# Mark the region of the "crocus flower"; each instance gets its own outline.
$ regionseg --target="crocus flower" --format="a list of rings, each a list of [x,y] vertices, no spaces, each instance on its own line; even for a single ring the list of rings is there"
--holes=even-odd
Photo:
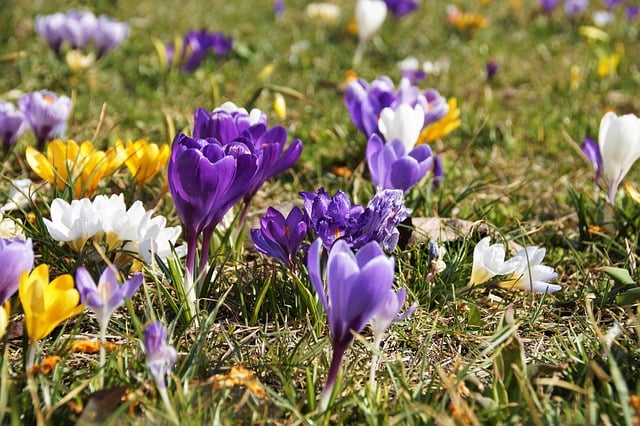
[[[232,142],[223,146],[217,139],[194,139],[180,133],[174,139],[168,170],[168,178],[169,188],[179,215],[184,225],[187,238],[187,268],[190,274],[194,272],[195,252],[198,238],[203,233],[203,248],[200,264],[202,270],[206,264],[210,242],[215,228],[229,209],[244,196],[251,184],[258,166],[258,158],[247,145],[241,142]]]
[[[509,262],[513,265],[514,269],[509,278],[499,283],[500,287],[511,288],[517,288],[538,293],[555,292],[562,289],[559,285],[550,284],[548,281],[557,278],[557,273],[550,267],[542,264],[546,251],[544,248],[539,248],[531,246],[519,250],[513,258]]]
[[[94,35],[97,27],[97,19],[95,15],[88,11],[83,11],[71,10],[66,14],[66,18],[63,25],[60,29],[63,40],[68,41],[73,49],[84,49]]]
[[[542,8],[545,13],[550,14],[559,6],[560,1],[558,0],[538,0],[540,7]]]
[[[316,240],[309,249],[307,263],[310,279],[327,314],[333,350],[333,355],[325,387],[321,397],[321,409],[326,410],[337,377],[342,359],[347,348],[353,339],[353,333],[359,333],[377,312],[388,296],[394,277],[394,259],[386,256],[377,242],[365,244],[355,255],[346,242],[339,240],[334,244],[329,252],[326,271],[326,290],[321,277],[320,258],[322,244],[321,240]]]
[[[59,137],[65,132],[72,107],[71,99],[63,95],[59,97],[53,92],[46,90],[42,90],[23,95],[18,101],[19,108],[24,115],[32,130],[37,141],[38,150],[42,150],[46,141],[55,137]]]
[[[513,261],[505,262],[505,257],[506,253],[504,245],[499,243],[494,244],[490,244],[491,238],[486,237],[478,242],[474,250],[473,259],[473,263],[470,282],[470,286],[478,285],[486,282],[497,275],[504,275],[513,273],[517,265]]]
[[[592,13],[592,18],[595,26],[600,27],[605,27],[612,23],[614,19],[614,14],[609,11],[603,10],[597,10]]]
[[[253,178],[246,189],[243,197],[244,201],[244,208],[240,218],[240,224],[244,221],[250,201],[267,179],[289,168],[297,161],[301,154],[303,146],[300,140],[295,138],[285,150],[288,135],[286,129],[280,125],[268,129],[266,115],[258,109],[253,109],[249,114],[244,108],[240,108],[231,102],[227,102],[210,113],[202,109],[196,109],[194,123],[194,137],[205,139],[214,138],[224,146],[235,143],[240,142],[249,148],[257,157],[257,169]]]
[[[285,11],[285,4],[284,0],[273,0],[273,9],[274,15],[276,19],[280,19],[283,15]]]
[[[54,240],[66,242],[72,249],[79,252],[83,247],[87,240],[101,231],[101,224],[100,213],[97,212],[90,200],[86,198],[79,200],[72,200],[70,204],[61,198],[57,198],[52,201],[50,209],[51,220],[44,218],[43,220],[48,231]]]
[[[47,157],[35,149],[28,146],[25,154],[27,162],[34,172],[43,179],[56,186],[57,190],[63,190],[67,187],[73,187],[73,197],[80,198],[93,195],[104,178],[109,177],[121,166],[125,159],[117,155],[115,148],[110,148],[105,151],[95,149],[91,142],[86,141],[79,145],[75,141],[71,140],[64,142],[60,140],[54,140],[47,147]]]
[[[352,206],[348,197],[343,191],[338,191],[334,197],[330,197],[324,188],[320,188],[316,193],[301,192],[304,202],[305,216],[308,226],[323,242],[325,248],[329,249],[339,239],[345,240],[354,251],[372,241],[376,241],[389,251],[393,251],[397,245],[399,234],[397,226],[410,215],[410,211],[405,208],[402,190],[383,190],[378,192],[366,207],[358,205]]]
[[[396,18],[400,18],[412,12],[418,8],[419,4],[418,0],[384,0],[388,9]]]
[[[612,112],[607,112],[603,117],[600,123],[599,134],[599,146],[602,159],[602,173],[609,185],[609,202],[613,205],[618,187],[624,177],[638,158],[640,158],[640,119],[633,114],[619,116]]]
[[[425,116],[423,108],[419,105],[412,107],[407,104],[401,104],[396,110],[388,107],[382,110],[378,122],[378,129],[387,142],[397,139],[401,141],[405,147],[405,151],[408,152],[412,150],[417,141],[424,124]]]
[[[589,4],[589,0],[566,0],[564,6],[565,13],[569,16],[572,17],[576,16],[583,12],[587,8]]]
[[[359,40],[354,57],[353,61],[355,65],[360,64],[366,43],[379,29],[382,25],[386,17],[387,11],[387,6],[383,0],[358,0],[355,7],[355,20],[357,24]]]
[[[410,189],[426,175],[433,167],[433,157],[432,152],[428,145],[424,144],[418,146],[408,152],[407,147],[398,139],[394,139],[385,144],[377,134],[372,134],[367,144],[366,153],[367,163],[373,184],[376,188],[389,189],[399,189],[406,193]]]
[[[146,363],[149,370],[154,378],[159,389],[166,389],[166,377],[174,366],[177,357],[177,353],[174,347],[167,342],[167,330],[160,321],[155,321],[145,327],[143,341],[146,358]]]
[[[2,305],[17,291],[20,278],[24,272],[30,272],[33,267],[34,261],[34,254],[31,239],[24,240],[18,239],[8,239],[0,238],[0,263],[3,269],[0,279],[0,305]]]
[[[634,20],[639,14],[640,16],[640,6],[636,5],[628,5],[625,9],[625,13],[627,17],[630,20]]]
[[[439,119],[425,126],[420,135],[418,140],[418,144],[431,142],[441,138],[451,133],[461,125],[460,112],[457,106],[457,102],[456,98],[451,98],[446,102],[447,106],[447,112]]]
[[[128,24],[116,20],[106,15],[102,15],[97,18],[96,28],[93,36],[98,58],[103,57],[125,41],[129,34],[130,28]]]
[[[268,207],[265,217],[261,218],[260,223],[260,228],[252,229],[251,236],[257,250],[262,253],[266,254],[273,257],[281,262],[293,271],[295,267],[295,258],[306,235],[307,231],[307,225],[304,219],[304,213],[298,207],[294,207],[285,219],[283,214],[274,208]]]
[[[231,50],[233,43],[233,39],[228,37],[221,33],[209,32],[205,30],[199,31],[190,31],[184,37],[181,43],[180,52],[176,52],[176,46],[172,43],[165,45],[165,51],[169,67],[176,65],[180,66],[183,71],[187,72],[191,72],[198,68],[210,53],[213,53],[216,57],[221,58],[225,57]]]
[[[344,95],[344,101],[353,122],[367,137],[374,133],[381,134],[379,127],[379,120],[383,109],[388,107],[395,111],[399,109],[401,105],[409,105],[412,109],[419,105],[424,112],[423,128],[439,121],[449,112],[450,107],[445,98],[441,96],[437,90],[433,89],[422,90],[411,83],[408,78],[402,78],[396,91],[393,82],[385,75],[369,83],[362,79],[352,81],[347,88]]]
[[[81,303],[85,305],[95,314],[101,330],[106,330],[107,325],[112,315],[116,309],[124,304],[125,299],[130,299],[140,286],[143,279],[143,273],[136,274],[132,279],[125,281],[121,286],[118,282],[116,272],[114,267],[106,267],[100,276],[97,285],[86,268],[80,267],[76,272],[76,283],[80,296]]]
[[[486,72],[487,80],[492,80],[496,75],[499,69],[499,65],[497,61],[493,59],[487,62],[486,67]]]
[[[62,29],[65,24],[66,19],[66,15],[62,13],[55,13],[55,14],[43,16],[37,16],[35,19],[35,30],[40,36],[44,38],[50,47],[56,54],[60,53],[61,44],[64,41],[62,33]]]
[[[170,145],[166,144],[159,145],[143,140],[138,140],[134,142],[128,141],[123,145],[121,141],[116,142],[116,150],[119,156],[126,158],[124,162],[139,188],[149,183],[156,175],[165,168],[168,162],[170,154]]]
[[[305,10],[305,13],[308,19],[316,22],[320,22],[328,24],[334,24],[340,16],[340,7],[334,4],[326,2],[313,2],[308,4]]]
[[[27,127],[27,123],[22,112],[16,109],[14,105],[10,102],[0,101],[0,140],[2,141],[4,150],[7,151],[14,145],[19,137],[23,134]]]
[[[602,173],[603,162],[602,157],[598,143],[589,137],[585,137],[582,147],[582,152],[592,165],[594,169],[595,175],[595,180],[597,184],[600,179],[601,171]]]
[[[39,341],[51,333],[55,327],[65,320],[82,312],[84,306],[78,304],[80,296],[74,285],[73,277],[69,274],[61,275],[49,283],[49,265],[43,264],[35,268],[30,274],[25,271],[20,278],[19,287],[19,296],[25,316],[25,324],[28,335],[31,341]]]

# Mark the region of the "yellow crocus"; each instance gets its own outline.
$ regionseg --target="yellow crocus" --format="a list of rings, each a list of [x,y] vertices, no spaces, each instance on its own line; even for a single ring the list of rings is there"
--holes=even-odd
[[[621,56],[619,53],[616,52],[609,55],[600,56],[598,64],[597,72],[600,78],[604,78],[615,75],[617,71],[618,66],[620,62]]]
[[[80,298],[79,292],[75,289],[73,277],[69,274],[61,275],[49,283],[49,269],[47,264],[41,264],[30,273],[24,272],[19,283],[19,296],[24,312],[24,321],[29,338],[33,341],[39,341],[51,333],[53,329],[63,321],[83,311],[84,305],[78,305]]]
[[[160,146],[154,143],[150,143],[145,140],[138,140],[134,142],[128,141],[124,147],[121,141],[117,141],[116,148],[119,157],[121,156],[125,158],[124,162],[139,187],[143,186],[150,182],[167,164],[170,156],[170,147],[167,143]]]
[[[284,96],[280,93],[276,93],[274,99],[274,109],[279,118],[284,119],[285,119],[287,115],[286,102]]]
[[[122,164],[122,159],[118,158],[115,151],[112,147],[106,151],[96,150],[91,142],[86,141],[79,145],[75,141],[71,140],[64,142],[60,140],[55,140],[49,143],[46,156],[30,146],[26,151],[26,159],[28,164],[38,176],[56,186],[58,190],[62,190],[66,187],[72,187],[75,199],[94,195],[101,180],[106,176],[112,175]]]
[[[4,305],[0,307],[0,338],[2,338],[3,337],[5,333],[7,328],[10,315],[10,302],[6,301]]]
[[[454,131],[456,129],[461,125],[460,115],[460,111],[457,107],[457,101],[455,97],[448,100],[449,110],[446,115],[439,120],[429,125],[424,129],[422,131],[418,139],[417,144],[424,143],[429,143],[435,140],[443,137]]]

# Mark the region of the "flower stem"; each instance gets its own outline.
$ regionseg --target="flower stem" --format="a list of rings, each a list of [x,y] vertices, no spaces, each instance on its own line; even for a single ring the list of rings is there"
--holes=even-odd
[[[29,350],[27,360],[26,370],[27,376],[27,381],[32,400],[33,405],[36,417],[36,424],[39,426],[45,425],[43,414],[41,410],[41,405],[35,381],[33,369],[35,362],[35,358],[37,346],[37,341],[32,340],[29,346]]]
[[[373,354],[371,364],[370,376],[369,380],[369,384],[372,391],[376,391],[375,390],[377,383],[375,379],[376,373],[379,363],[380,358],[378,353],[381,341],[381,335],[375,338],[373,344]]]
[[[166,387],[158,387],[158,390],[161,396],[163,403],[172,422],[177,425],[180,424],[178,420],[178,418],[173,408],[169,399]]]
[[[105,347],[106,339],[107,323],[103,324],[100,324],[100,341],[99,364],[99,383],[100,389],[104,389],[104,381],[106,358],[106,349]]]
[[[325,387],[321,395],[320,404],[320,411],[326,411],[328,407],[336,382],[338,375],[340,367],[346,348],[346,346],[334,346],[333,355],[329,370]]]

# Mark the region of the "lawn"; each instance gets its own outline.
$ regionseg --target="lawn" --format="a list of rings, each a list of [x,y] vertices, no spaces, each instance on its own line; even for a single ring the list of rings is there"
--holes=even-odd
[[[54,141],[27,130],[2,151],[0,247],[0,302],[8,301],[0,317],[0,419],[5,424],[639,424],[640,416],[637,261],[640,220],[637,167],[631,167],[612,192],[608,169],[638,158],[640,124],[618,137],[613,148],[602,150],[602,117],[639,113],[639,16],[629,17],[625,8],[633,3],[592,0],[586,9],[572,16],[561,4],[550,12],[535,0],[420,0],[418,9],[398,18],[389,11],[379,29],[363,43],[362,60],[353,62],[360,38],[352,20],[357,1],[332,2],[340,14],[312,13],[308,1],[286,0],[280,16],[271,1],[172,2],[100,0],[96,2],[0,0],[0,100],[17,106],[27,94],[46,89],[72,103],[65,128]],[[360,130],[349,97],[358,81],[366,86],[387,76],[397,90],[402,77],[399,63],[411,56],[431,66],[416,87],[436,90],[450,113],[432,120],[428,173],[397,196],[405,207],[393,207],[374,243],[359,240],[367,213],[381,214],[367,203],[380,197],[369,162],[371,134]],[[261,121],[284,132],[256,136],[260,153],[281,136],[291,160],[284,168],[246,151],[245,140],[215,152],[238,163],[209,167],[185,160],[208,130],[194,111],[210,120],[224,103],[262,111]],[[101,57],[93,41],[74,60],[66,41],[57,55],[37,29],[36,18],[76,9],[108,16],[130,26],[123,42]],[[349,213],[360,228],[324,228],[307,213],[320,187],[366,209]],[[203,29],[233,41],[229,52],[211,51],[191,70],[179,58],[184,34]],[[269,219],[282,238],[299,238],[292,253],[265,255],[254,235],[273,213],[272,207],[283,213],[306,210],[305,222]],[[407,293],[387,316],[394,323],[380,331],[370,319],[391,289]],[[600,142],[604,163],[600,180],[581,148],[586,137]],[[493,251],[480,272],[478,252],[489,236]],[[107,315],[95,302],[125,292]],[[81,161],[72,140],[96,157]],[[447,117],[454,121],[457,104],[460,125],[442,130]],[[331,220],[348,215],[336,201]],[[435,156],[442,162],[443,179],[436,179]],[[541,292],[521,282],[543,281]],[[358,253],[359,265],[349,263],[352,250]],[[251,166],[263,170],[264,180],[257,179]],[[372,132],[383,140],[390,129]],[[48,162],[62,165],[46,174]],[[612,22],[599,24],[605,10]]]

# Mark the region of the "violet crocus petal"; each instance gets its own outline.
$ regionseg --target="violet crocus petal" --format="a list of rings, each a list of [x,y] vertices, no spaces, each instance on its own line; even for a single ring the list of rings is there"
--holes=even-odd
[[[82,304],[86,304],[90,294],[97,293],[97,286],[90,274],[85,268],[81,266],[77,269],[75,279],[76,277],[76,286],[79,292],[80,296],[80,301]]]
[[[384,143],[381,137],[376,134],[372,134],[369,138],[366,149],[366,159],[371,179],[375,187],[383,186],[384,182],[384,177],[386,174],[386,168],[387,164],[385,161],[381,161],[382,158],[381,153],[384,148]]]
[[[129,34],[130,28],[128,24],[116,20],[105,15],[102,15],[97,18],[97,25],[93,37],[98,57],[103,57],[125,41]]]
[[[0,265],[3,265],[3,270],[0,276],[0,305],[3,305],[18,289],[19,281],[24,272],[30,272],[34,264],[34,256],[32,243],[31,239],[24,240],[18,239],[6,239],[0,238]]]
[[[66,17],[63,13],[55,13],[55,14],[43,16],[37,16],[35,19],[35,30],[40,36],[44,38],[52,50],[57,54],[60,52],[60,48],[63,41],[61,30],[61,28],[65,25]]]
[[[95,32],[97,27],[97,18],[92,12],[71,10],[67,14],[65,22],[61,29],[62,38],[70,43],[72,48],[77,49],[84,49],[88,44]]]
[[[250,233],[256,249],[260,252],[268,255],[287,265],[288,261],[287,257],[284,251],[281,246],[271,239],[267,237],[264,230],[260,229],[251,229]]]
[[[405,156],[395,161],[391,166],[389,176],[390,187],[386,189],[399,189],[406,192],[416,184],[425,174],[420,174],[420,169],[419,164],[413,157]]]
[[[310,280],[318,296],[321,303],[328,315],[330,310],[329,306],[327,302],[327,298],[323,284],[320,266],[320,260],[322,248],[322,241],[319,237],[310,245],[307,255],[307,267]]]
[[[66,123],[72,110],[72,101],[65,95],[59,97],[53,92],[45,90],[24,94],[18,101],[19,108],[23,113],[33,132],[40,145],[46,140],[59,136],[66,130]]]
[[[582,147],[582,151],[586,157],[592,165],[594,169],[596,182],[599,181],[602,169],[602,158],[599,147],[597,142],[592,139],[588,137],[585,137]]]
[[[391,289],[390,288],[384,301],[373,314],[370,321],[371,323],[375,338],[380,338],[392,323],[396,321],[399,315],[398,314],[404,303],[406,298],[406,288],[402,288],[396,292]],[[406,314],[403,318],[407,316]]]
[[[138,273],[128,280],[123,283],[121,287],[123,297],[126,299],[129,299],[135,294],[142,284],[144,279],[144,274]]]
[[[433,177],[433,188],[437,189],[444,178],[444,169],[442,161],[440,155],[435,155],[433,158],[433,167],[432,171]]]
[[[0,101],[0,140],[2,140],[3,146],[6,149],[11,148],[16,142],[19,137],[23,134],[27,127],[27,123],[24,114],[19,110],[10,102]]]

